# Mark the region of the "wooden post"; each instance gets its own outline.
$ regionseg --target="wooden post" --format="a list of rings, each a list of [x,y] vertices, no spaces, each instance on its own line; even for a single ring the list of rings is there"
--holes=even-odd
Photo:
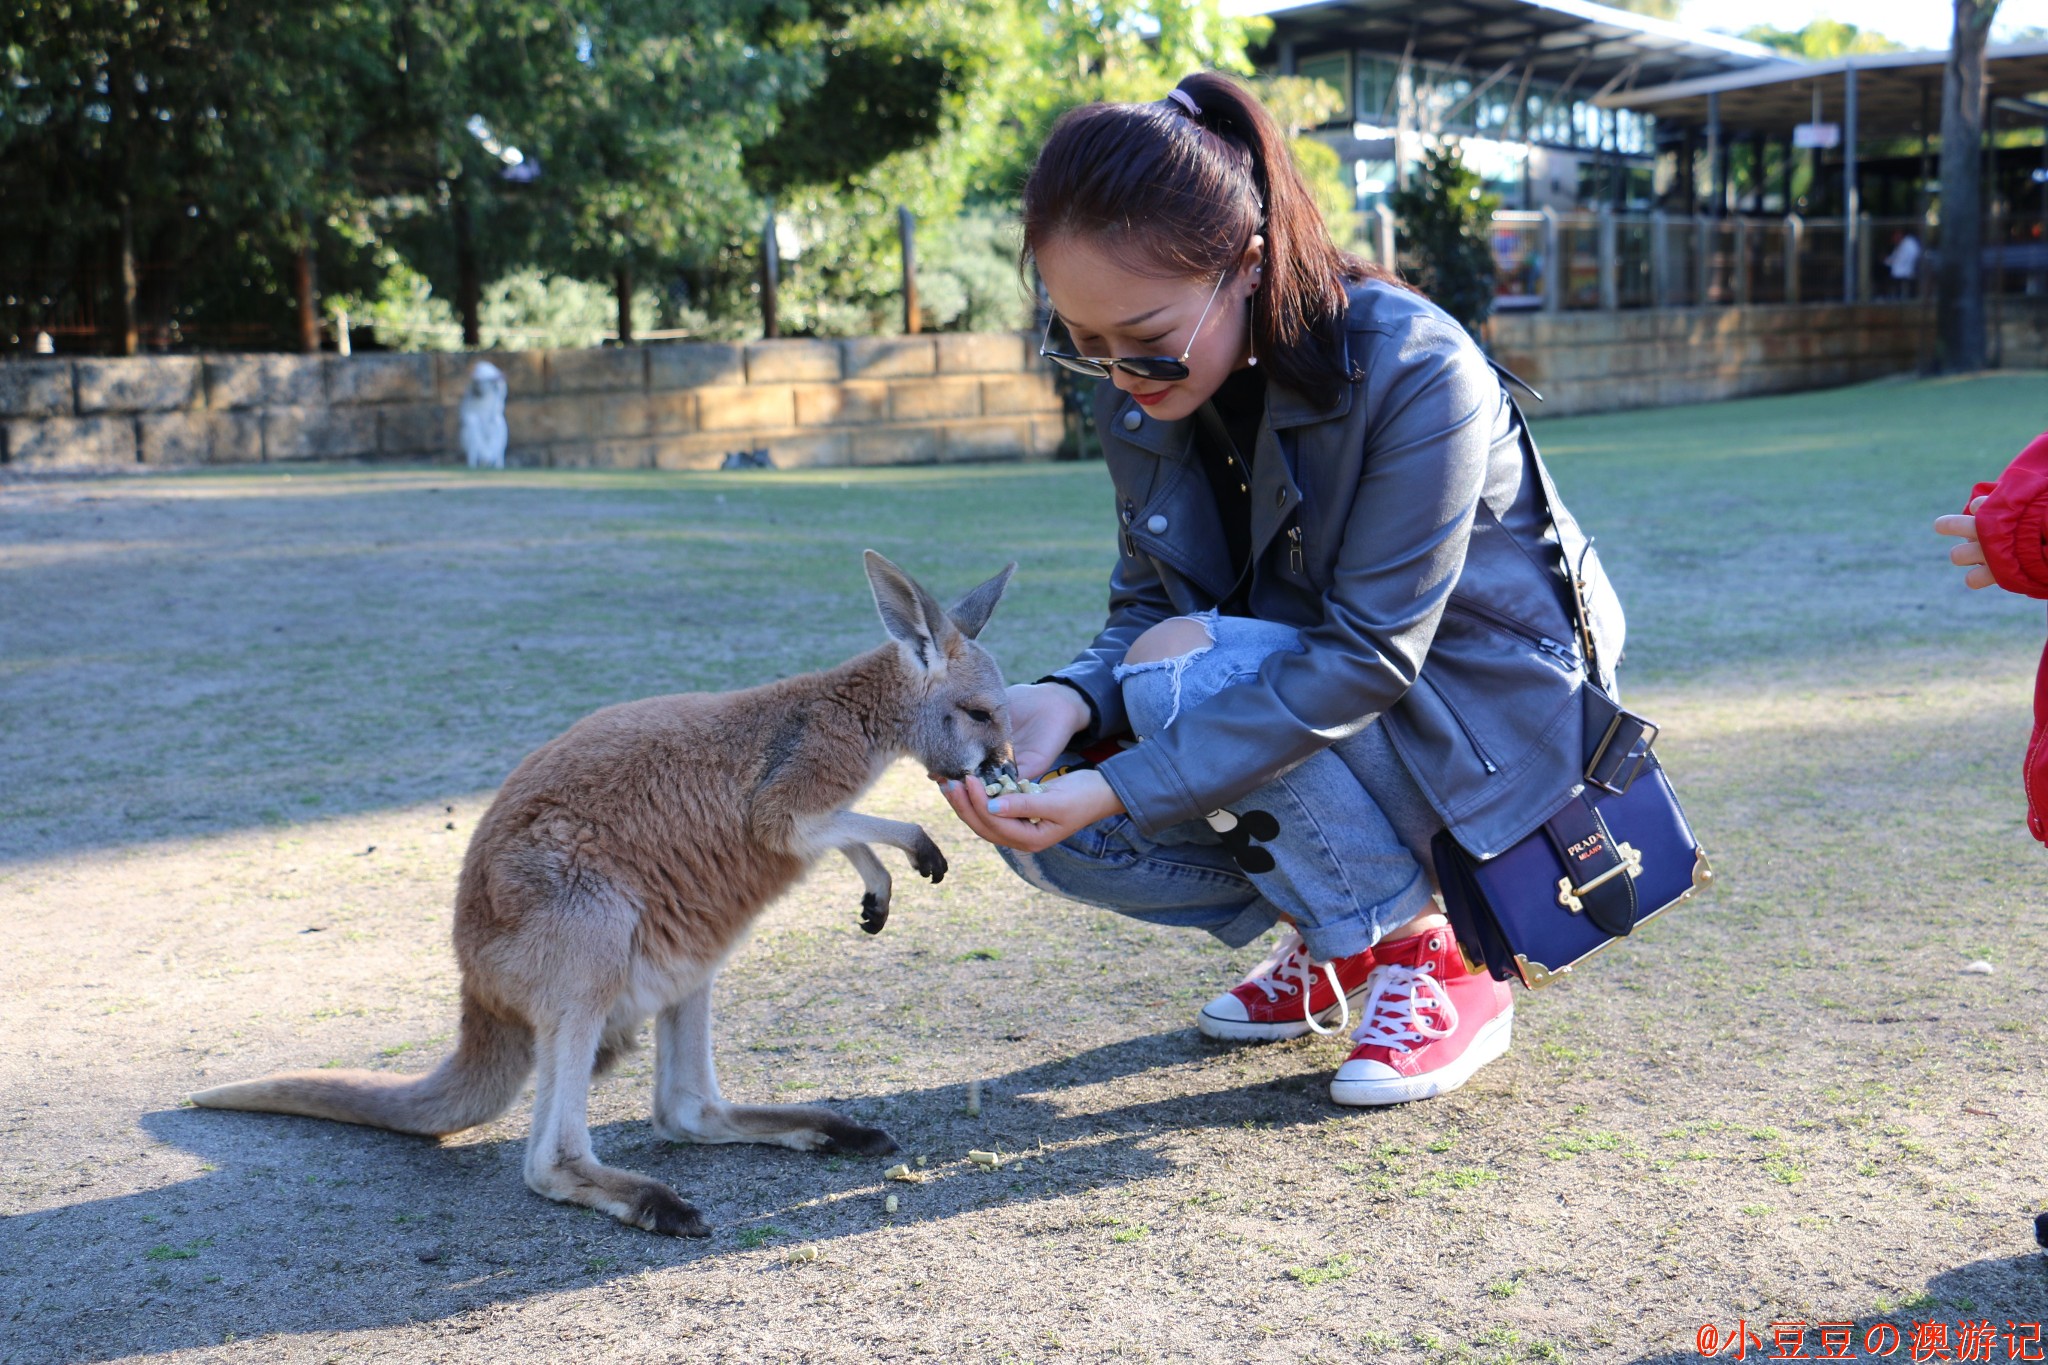
[[[1862,302],[1859,289],[1858,250],[1861,206],[1858,179],[1858,95],[1857,72],[1852,60],[1845,68],[1844,124],[1843,131],[1844,159],[1844,269],[1843,289],[1844,301],[1852,304]]]
[[[779,261],[774,208],[771,201],[767,211],[763,231],[761,295],[763,334],[766,339],[776,339],[779,335],[777,311],[777,293],[779,281]]]
[[[299,350],[307,354],[317,354],[321,348],[321,340],[317,285],[317,270],[314,249],[310,235],[295,254],[295,287],[298,315]],[[304,225],[310,234],[310,220]]]
[[[898,217],[903,279],[903,330],[906,335],[917,335],[920,330],[920,322],[916,274],[915,239],[915,218],[907,207],[899,206]]]
[[[631,265],[622,263],[615,268],[616,331],[619,344],[630,345],[634,342],[632,310],[633,279]]]

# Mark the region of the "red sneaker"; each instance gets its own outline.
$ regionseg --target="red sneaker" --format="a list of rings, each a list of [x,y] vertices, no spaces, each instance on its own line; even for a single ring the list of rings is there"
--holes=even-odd
[[[1511,1038],[1513,1007],[1508,985],[1468,968],[1448,925],[1379,947],[1360,1026],[1352,1036],[1357,1045],[1331,1081],[1332,1100],[1346,1106],[1384,1106],[1434,1096],[1462,1086],[1480,1067],[1505,1053]]]
[[[1226,1041],[1276,1041],[1299,1037],[1310,1032],[1332,1032],[1317,1021],[1333,1012],[1348,1019],[1350,1002],[1364,991],[1376,958],[1372,949],[1325,964],[1313,964],[1299,933],[1289,926],[1273,953],[1236,987],[1206,1005],[1197,1020],[1199,1030],[1207,1036]],[[1343,993],[1331,985],[1332,971]]]

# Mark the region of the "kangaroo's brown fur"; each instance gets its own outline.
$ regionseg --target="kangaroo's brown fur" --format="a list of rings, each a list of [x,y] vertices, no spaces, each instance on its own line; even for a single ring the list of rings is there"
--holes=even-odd
[[[909,852],[917,872],[937,882],[947,864],[922,828],[849,810],[890,761],[908,752],[938,774],[989,773],[1011,759],[1001,672],[975,639],[1003,592],[1014,564],[946,611],[890,562],[869,551],[867,570],[891,642],[833,669],[734,693],[661,696],[602,709],[536,750],[509,777],[473,835],[458,886],[453,938],[463,977],[459,1042],[453,1054],[423,1078],[340,1071],[298,1072],[212,1088],[191,1097],[200,1106],[293,1113],[434,1136],[466,1129],[502,1114],[537,1069],[535,1107],[525,1166],[527,1184],[547,1197],[599,1208],[632,1225],[667,1234],[704,1235],[709,1225],[664,1183],[598,1162],[587,1129],[588,1082],[632,1048],[641,1022],[656,1017],[657,1065],[654,1124],[666,1137],[699,1142],[766,1141],[808,1150],[883,1154],[896,1148],[890,1136],[814,1106],[731,1106],[720,1097],[712,1063],[709,999],[714,977],[757,917],[825,850],[839,848],[863,876],[863,926],[877,932],[889,911],[891,878],[868,845],[882,842]]]

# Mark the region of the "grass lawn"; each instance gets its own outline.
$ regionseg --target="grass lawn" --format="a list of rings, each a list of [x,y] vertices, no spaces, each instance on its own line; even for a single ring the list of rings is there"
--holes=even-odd
[[[596,705],[657,692],[738,686],[836,661],[880,639],[858,553],[876,547],[947,596],[1016,558],[1022,570],[985,640],[1015,679],[1062,663],[1098,622],[1115,539],[1099,464],[677,475],[313,467],[0,485],[0,1287],[0,1360],[1119,1360],[1674,1361],[1696,1359],[1700,1328],[1804,1321],[1816,1357],[1822,1323],[1959,1325],[2042,1321],[2048,1278],[2027,1222],[2048,1200],[2048,854],[2027,838],[2017,769],[2044,626],[2039,603],[1964,590],[1929,524],[2048,423],[2048,375],[1927,381],[1537,424],[1564,495],[1598,541],[1632,619],[1624,678],[1714,859],[1720,886],[1552,990],[1519,996],[1515,1049],[1453,1096],[1379,1113],[1337,1110],[1323,1087],[1343,1052],[1327,1040],[1227,1051],[1199,1040],[1191,1015],[1254,958],[1045,898],[1008,876],[906,765],[890,772],[866,808],[927,823],[957,869],[936,889],[903,877],[887,933],[858,932],[859,881],[835,860],[768,915],[722,979],[719,1060],[732,1098],[831,1100],[927,1158],[927,1183],[883,1186],[880,1163],[662,1143],[646,1124],[647,1054],[593,1092],[592,1125],[608,1158],[670,1180],[717,1225],[708,1242],[664,1242],[525,1193],[518,1176],[526,1109],[440,1146],[335,1124],[179,1108],[192,1088],[290,1065],[425,1067],[449,1045],[456,978],[445,935],[455,868],[491,790],[523,753]],[[962,1154],[991,1146],[1024,1158],[984,1173]]]

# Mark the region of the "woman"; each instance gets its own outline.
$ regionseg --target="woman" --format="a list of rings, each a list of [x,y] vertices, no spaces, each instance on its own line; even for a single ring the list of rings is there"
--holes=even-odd
[[[1008,694],[1019,770],[1069,769],[1042,792],[989,799],[978,780],[946,784],[948,803],[1032,885],[1155,923],[1204,928],[1234,948],[1283,923],[1280,948],[1199,1016],[1203,1032],[1231,1041],[1296,1037],[1362,999],[1356,1045],[1331,1082],[1337,1103],[1381,1106],[1445,1092],[1507,1049],[1513,1010],[1505,985],[1469,969],[1433,900],[1427,850],[1441,832],[1488,857],[1526,835],[1579,789],[1581,661],[1569,609],[1573,567],[1605,623],[1597,658],[1618,656],[1619,614],[1582,536],[1562,507],[1549,505],[1522,419],[1484,356],[1454,321],[1389,274],[1337,251],[1271,115],[1227,77],[1198,73],[1155,105],[1090,105],[1056,126],[1025,188],[1025,243],[1055,310],[1042,351],[1069,367],[1103,375],[1096,409],[1121,530],[1106,627],[1069,667]]]

